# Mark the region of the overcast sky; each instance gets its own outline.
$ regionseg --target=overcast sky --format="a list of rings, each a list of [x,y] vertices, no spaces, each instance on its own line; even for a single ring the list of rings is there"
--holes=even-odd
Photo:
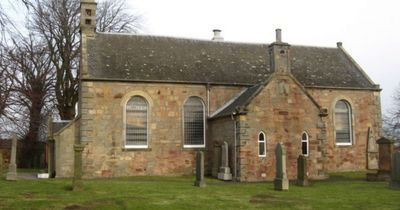
[[[165,1],[159,0],[127,0],[134,10],[142,15],[144,28],[142,32],[146,34],[206,39],[212,39],[212,29],[222,29],[222,34],[226,41],[231,41],[265,43],[272,43],[275,39],[275,28],[281,28],[283,41],[296,45],[303,45],[335,47],[337,42],[343,42],[344,47],[372,79],[376,83],[381,85],[382,111],[387,110],[392,102],[393,89],[400,86],[400,0],[337,0],[333,1],[307,0],[298,1],[294,0],[281,0],[277,1],[255,0],[172,0]]]

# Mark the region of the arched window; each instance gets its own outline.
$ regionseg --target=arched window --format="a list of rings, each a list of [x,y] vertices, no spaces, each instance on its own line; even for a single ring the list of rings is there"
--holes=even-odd
[[[139,96],[134,96],[127,102],[125,112],[126,110],[125,119],[126,124],[125,135],[125,147],[130,148],[148,148],[148,103],[143,97]]]
[[[349,103],[343,100],[340,100],[336,103],[335,108],[335,116],[336,144],[341,145],[351,145],[352,143],[352,112]]]
[[[259,157],[266,157],[266,138],[264,133],[262,132],[260,132],[258,136],[258,140],[259,152]]]
[[[201,99],[197,97],[192,96],[187,99],[184,105],[183,110],[183,116],[184,124],[183,122],[184,130],[184,147],[190,148],[197,147],[205,147],[205,116],[204,105]]]
[[[301,139],[301,143],[302,155],[307,156],[309,155],[309,138],[307,133],[305,132],[303,132],[302,135]]]

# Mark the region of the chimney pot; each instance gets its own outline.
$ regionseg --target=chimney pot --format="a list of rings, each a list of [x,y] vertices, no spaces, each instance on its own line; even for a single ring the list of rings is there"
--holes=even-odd
[[[337,42],[337,47],[342,47],[342,42]]]
[[[282,42],[281,31],[281,29],[276,29],[276,42]]]
[[[214,35],[212,39],[214,41],[224,41],[224,39],[221,35],[221,32],[223,32],[219,29],[214,29],[213,31]]]

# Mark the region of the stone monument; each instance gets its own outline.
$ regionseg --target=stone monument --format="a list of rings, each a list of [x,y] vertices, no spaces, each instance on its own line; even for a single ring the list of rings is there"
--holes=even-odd
[[[194,185],[195,186],[201,187],[205,187],[206,185],[204,179],[204,153],[202,151],[198,151],[196,155],[196,179]]]
[[[393,144],[395,142],[384,137],[382,137],[376,141],[379,146],[379,152],[378,169],[377,173],[367,173],[367,180],[370,181],[390,181],[390,180],[392,164]]]
[[[287,176],[286,167],[286,152],[283,144],[282,143],[278,143],[275,151],[276,159],[276,176],[274,182],[274,186],[275,190],[281,191],[285,191],[289,189],[289,184]]]
[[[212,167],[211,171],[212,177],[218,178],[218,174],[220,166],[221,160],[221,146],[216,142],[215,141],[214,146],[212,161]]]
[[[17,179],[17,166],[16,161],[17,143],[17,136],[14,134],[13,133],[12,140],[11,155],[10,162],[7,175],[6,176],[6,180],[16,181]]]
[[[370,127],[368,128],[367,147],[367,169],[370,170],[377,170],[378,168],[378,158],[379,160],[378,153],[378,146],[375,140],[375,136],[374,136],[372,131]]]
[[[400,150],[393,155],[392,165],[391,178],[389,185],[389,187],[393,189],[397,189],[400,190]]]
[[[232,180],[232,175],[229,166],[228,146],[228,144],[225,140],[221,147],[221,166],[218,175],[218,179],[225,180]]]
[[[84,146],[80,144],[75,144],[74,147],[74,168],[73,187],[73,191],[79,191],[83,190],[82,171],[82,153],[84,149]]]
[[[296,184],[300,186],[307,186],[309,185],[308,178],[308,172],[307,157],[303,155],[299,155],[299,156],[297,160],[297,180]]]

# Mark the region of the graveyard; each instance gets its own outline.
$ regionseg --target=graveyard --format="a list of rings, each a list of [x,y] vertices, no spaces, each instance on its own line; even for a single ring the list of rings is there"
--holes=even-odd
[[[366,171],[330,174],[330,179],[318,181],[309,180],[309,186],[297,186],[294,180],[290,180],[288,191],[275,191],[273,182],[247,183],[241,183],[229,182],[206,177],[204,180],[206,187],[194,187],[195,176],[175,177],[135,177],[83,180],[84,187],[82,191],[72,191],[72,179],[51,179],[7,181],[3,177],[0,181],[0,209],[193,209],[334,209],[398,209],[400,205],[400,191],[389,188],[389,182],[385,181],[368,182],[365,177]]]

